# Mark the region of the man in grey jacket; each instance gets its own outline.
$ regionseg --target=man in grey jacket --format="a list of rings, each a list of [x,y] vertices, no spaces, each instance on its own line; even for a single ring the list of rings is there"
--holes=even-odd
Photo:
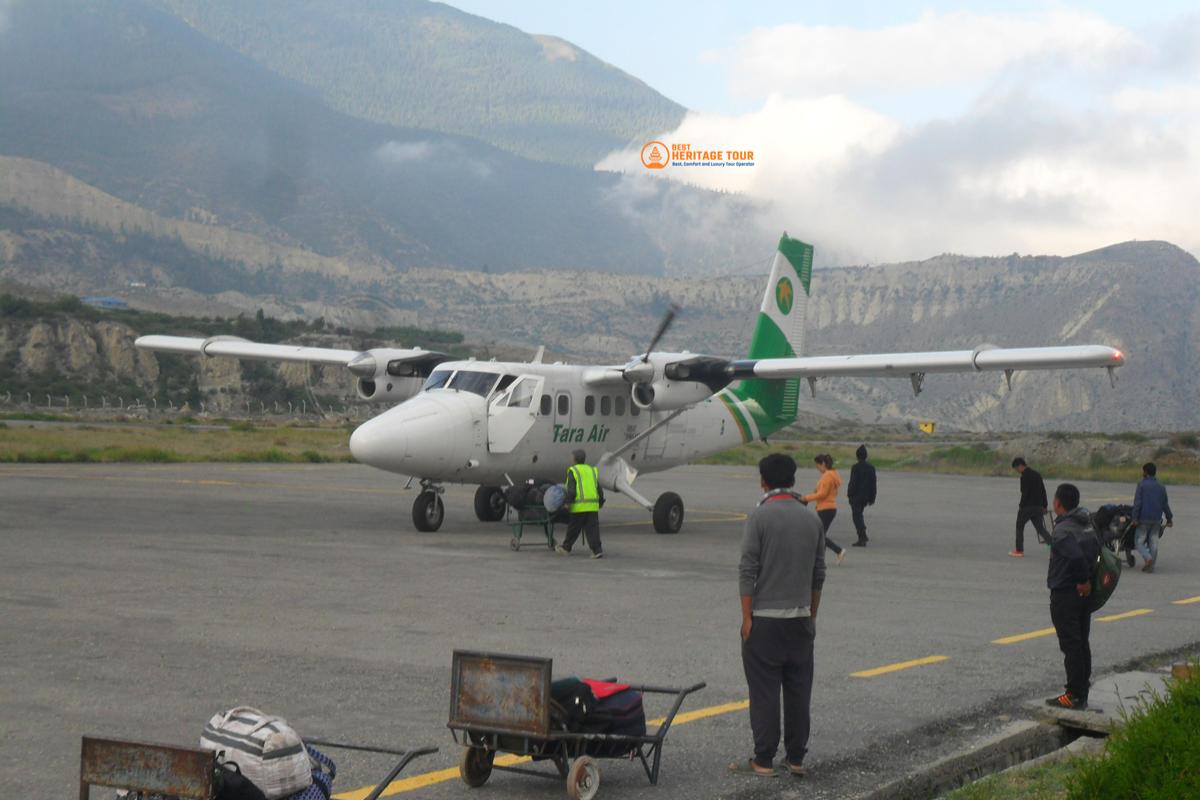
[[[739,590],[742,614],[741,632],[743,665],[749,689],[751,726],[754,740],[754,757],[729,765],[733,772],[768,777],[777,776],[773,763],[780,741],[780,694],[782,688],[783,712],[784,768],[793,775],[804,776],[803,763],[810,731],[810,706],[813,676],[815,625],[825,573],[823,525],[816,514],[804,506],[791,490],[795,482],[796,461],[784,454],[770,454],[758,463],[764,496],[746,523],[739,566]]]

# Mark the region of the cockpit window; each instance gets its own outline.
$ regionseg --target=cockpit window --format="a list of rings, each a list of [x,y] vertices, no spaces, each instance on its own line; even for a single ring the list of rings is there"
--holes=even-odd
[[[536,380],[532,378],[526,378],[521,380],[518,384],[514,386],[508,403],[508,407],[527,408],[531,406],[537,384]]]
[[[430,376],[422,387],[422,391],[427,391],[432,389],[443,388],[453,374],[453,370],[435,370]]]
[[[484,397],[488,396],[499,377],[496,373],[459,370],[450,381],[446,384],[446,388],[474,393]]]
[[[516,376],[507,374],[502,376],[496,387],[496,392],[502,392],[506,389],[516,380]]]

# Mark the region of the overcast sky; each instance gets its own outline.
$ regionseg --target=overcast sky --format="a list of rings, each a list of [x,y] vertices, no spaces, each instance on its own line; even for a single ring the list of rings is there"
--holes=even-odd
[[[596,7],[539,0],[468,0],[451,4],[531,32],[556,34],[629,72],[693,111],[678,130],[661,132],[661,140],[755,150],[755,169],[665,170],[645,174],[634,149],[605,158],[599,168],[629,172],[632,180],[685,179],[714,188],[738,191],[771,202],[771,224],[809,238],[844,262],[920,258],[946,251],[974,254],[1078,252],[1129,239],[1166,239],[1200,253],[1200,11],[1195,3],[976,3],[611,2]]]

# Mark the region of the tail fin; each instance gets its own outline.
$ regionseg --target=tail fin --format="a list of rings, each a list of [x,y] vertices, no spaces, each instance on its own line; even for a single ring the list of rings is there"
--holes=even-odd
[[[757,320],[748,355],[752,359],[803,356],[807,307],[811,289],[813,246],[785,235],[780,240]],[[751,417],[758,439],[792,423],[796,418],[799,393],[799,379],[771,380],[750,379],[742,382],[730,390],[741,409]]]

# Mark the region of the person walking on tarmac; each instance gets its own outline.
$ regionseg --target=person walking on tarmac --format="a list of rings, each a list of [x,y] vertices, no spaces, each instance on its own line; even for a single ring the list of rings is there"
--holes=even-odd
[[[578,449],[572,454],[576,463],[569,468],[565,492],[565,503],[569,511],[569,522],[566,536],[562,544],[556,547],[556,553],[567,556],[582,531],[595,560],[603,557],[599,526],[598,512],[605,502],[604,492],[600,485],[597,468],[587,464],[585,450]]]
[[[815,503],[816,511],[823,525],[825,536],[825,546],[836,554],[836,562],[840,565],[844,561],[846,554],[845,549],[828,537],[828,531],[837,513],[837,492],[842,480],[834,468],[833,458],[828,454],[820,454],[813,459],[820,473],[818,485],[812,494],[802,496],[802,501]]]
[[[867,461],[869,455],[864,443],[856,451],[857,462],[851,469],[847,492],[847,497],[852,513],[852,520],[856,529],[857,540],[852,546],[865,547],[869,541],[863,514],[865,507],[875,503],[877,492],[875,467]]]
[[[1044,518],[1049,506],[1044,482],[1040,473],[1028,466],[1024,458],[1018,457],[1013,459],[1011,467],[1020,474],[1020,499],[1015,531],[1015,547],[1008,555],[1012,557],[1024,557],[1024,530],[1027,522],[1032,521],[1040,543],[1049,544],[1051,537],[1045,526]]]

